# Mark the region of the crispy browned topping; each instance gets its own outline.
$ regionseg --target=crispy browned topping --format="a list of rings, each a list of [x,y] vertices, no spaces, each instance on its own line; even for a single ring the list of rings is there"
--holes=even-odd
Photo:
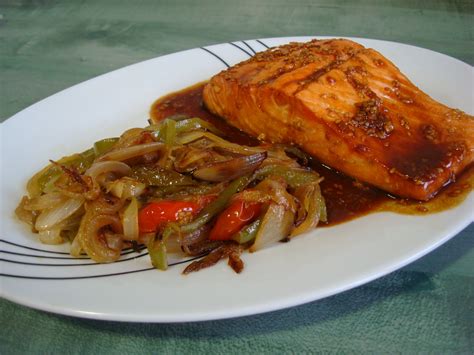
[[[353,127],[359,128],[366,132],[370,136],[384,139],[388,137],[394,129],[393,123],[391,121],[386,115],[386,113],[379,99],[372,99],[356,104],[357,112],[353,118],[349,121],[347,123]]]
[[[410,130],[410,127],[409,122],[403,117],[401,116],[399,117],[400,125],[408,131]],[[410,132],[407,133],[410,134]]]
[[[363,97],[367,97],[373,99],[378,99],[377,95],[371,90],[370,89],[365,83],[358,79],[358,77],[364,77],[363,72],[361,71],[356,70],[355,67],[351,67],[345,71],[346,76],[347,80],[352,87],[358,92],[359,96]]]
[[[430,124],[423,124],[425,125],[421,125],[420,128],[422,134],[424,138],[433,142],[435,142],[437,141],[439,136],[438,132],[434,126]]]
[[[457,160],[462,160],[466,151],[466,146],[464,142],[454,141],[455,142],[450,142],[448,145],[448,152],[446,155],[449,157],[454,158]]]

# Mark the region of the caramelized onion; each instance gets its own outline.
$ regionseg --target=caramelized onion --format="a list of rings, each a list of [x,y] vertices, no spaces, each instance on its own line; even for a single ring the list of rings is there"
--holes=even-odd
[[[36,217],[36,213],[34,211],[28,210],[24,206],[28,203],[29,199],[27,196],[23,196],[23,197],[19,204],[15,210],[15,214],[19,220],[20,220],[26,223],[31,226],[35,225],[34,224],[34,221]]]
[[[148,143],[130,146],[125,148],[113,150],[109,152],[98,158],[98,161],[113,160],[119,161],[123,161],[140,156],[153,152],[165,149],[165,144],[158,142],[151,142],[153,143]]]
[[[44,194],[34,198],[30,199],[25,203],[24,208],[31,211],[34,210],[40,210],[49,209],[59,204],[60,203],[66,201],[67,197],[60,193],[51,192],[51,193]]]
[[[106,194],[108,195],[102,195],[97,199],[86,204],[86,209],[96,214],[114,214],[118,212],[123,206],[125,201],[112,195]]]
[[[187,255],[192,256],[196,256],[205,254],[210,252],[223,244],[223,241],[214,241],[206,239],[204,240],[186,247],[183,247],[183,250]]]
[[[306,217],[301,222],[291,233],[290,238],[298,235],[314,228],[317,226],[320,220],[326,221],[326,215],[324,199],[321,193],[320,186],[317,184],[309,184],[296,189],[295,195],[300,201],[301,206],[298,212],[299,215],[303,215]]]
[[[181,244],[178,238],[174,236],[169,238],[168,238],[164,241],[167,253],[170,254],[183,254],[183,251],[181,247]]]
[[[80,241],[79,233],[77,233],[71,244],[70,253],[72,256],[77,257],[81,256],[82,251],[82,247]]]
[[[64,240],[60,234],[61,230],[60,228],[56,227],[51,229],[45,230],[39,232],[39,238],[42,243],[52,245],[61,244],[65,241]]]
[[[114,175],[123,176],[129,175],[131,172],[131,168],[126,164],[120,161],[100,161],[93,164],[84,174],[92,177],[95,181],[99,175],[107,173],[113,173]]]
[[[271,204],[264,216],[256,236],[254,244],[250,247],[250,251],[254,252],[261,249],[269,244],[282,240],[287,237],[293,225],[294,219],[294,213],[286,209],[283,205]]]
[[[104,235],[106,243],[109,248],[120,252],[121,251],[123,246],[123,242],[122,235],[110,233],[105,233]]]
[[[191,131],[180,135],[177,140],[179,144],[185,145],[195,141],[204,137],[205,136],[205,132],[201,131]]]
[[[58,204],[54,208],[44,210],[37,218],[35,224],[35,228],[39,231],[50,229],[70,216],[74,213],[81,207],[85,200],[81,198],[70,198],[63,202]]]
[[[100,193],[100,186],[89,176],[83,175],[73,169],[69,169],[66,173],[61,175],[54,183],[55,190],[57,190],[62,194],[71,198],[84,198],[88,200],[92,200],[98,197]]]
[[[210,229],[209,225],[204,225],[203,227],[199,228],[192,232],[184,234],[178,239],[180,244],[181,249],[188,255],[197,255],[202,254],[201,247],[202,242],[206,241],[209,234]],[[196,251],[197,248],[197,253]]]
[[[136,198],[132,198],[130,203],[125,210],[123,214],[122,220],[123,228],[123,232],[125,239],[129,240],[133,240],[137,241],[139,236],[138,213],[138,203]]]
[[[184,173],[185,172],[190,172],[196,169],[201,167],[212,160],[212,162],[216,161],[216,154],[209,149],[198,149],[191,147],[186,147],[186,148],[178,150],[176,156],[174,163],[174,169],[178,172]]]
[[[231,180],[252,172],[259,167],[262,162],[267,156],[267,152],[262,152],[251,155],[236,158],[222,162],[218,162],[196,170],[193,174],[196,178],[207,181],[218,182]]]
[[[113,148],[114,150],[118,148],[123,148],[135,145],[139,142],[144,130],[143,128],[130,128],[121,134],[118,141],[114,146]]]
[[[122,199],[127,199],[132,197],[136,197],[140,195],[145,191],[146,185],[143,183],[128,177],[124,177],[116,181],[111,182],[108,186],[108,191],[112,193],[115,196]]]
[[[215,145],[236,153],[246,155],[258,153],[265,152],[265,149],[260,148],[256,147],[243,146],[238,144],[232,143],[220,137],[209,132],[195,131],[191,131],[191,132],[181,135],[177,139],[178,143],[183,144],[188,144],[192,142],[196,141],[202,138],[205,138],[213,142]]]
[[[292,212],[296,211],[296,204],[293,196],[287,192],[287,185],[286,181],[282,177],[276,176],[270,176],[258,184],[254,189],[268,195],[274,203],[284,206],[287,209],[292,211]]]
[[[104,263],[116,261],[120,256],[120,250],[112,249],[107,243],[103,228],[108,227],[112,229],[115,234],[122,234],[122,226],[119,218],[114,215],[97,215],[86,213],[81,223],[80,229],[76,238],[78,238],[82,248],[90,258],[97,262]]]

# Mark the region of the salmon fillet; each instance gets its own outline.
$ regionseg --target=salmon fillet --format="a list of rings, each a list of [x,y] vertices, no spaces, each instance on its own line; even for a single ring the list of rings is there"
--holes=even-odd
[[[398,196],[424,200],[431,198],[437,191],[474,161],[474,118],[459,110],[450,108],[432,99],[408,80],[393,63],[376,51],[344,39],[328,40],[315,40],[305,43],[292,43],[267,50],[214,76],[205,87],[203,94],[205,104],[210,111],[222,117],[230,124],[267,142],[295,144],[322,162],[355,178],[378,187]]]

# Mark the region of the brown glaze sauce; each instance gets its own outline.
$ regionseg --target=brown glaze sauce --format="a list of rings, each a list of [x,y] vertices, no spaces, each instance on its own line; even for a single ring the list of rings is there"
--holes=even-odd
[[[474,166],[470,166],[455,182],[448,185],[443,189],[431,200],[424,202],[394,197],[374,187],[358,181],[319,162],[313,161],[310,166],[324,178],[321,184],[322,193],[325,198],[328,212],[328,225],[333,225],[348,221],[378,211],[388,211],[405,214],[419,215],[437,212],[454,207],[463,202],[474,186]],[[203,104],[202,91],[205,83],[200,83],[176,93],[172,93],[157,100],[152,106],[150,112],[150,118],[154,123],[172,115],[181,114],[193,117],[199,117],[213,124],[223,132],[228,140],[238,144],[254,146],[260,144],[257,139],[229,125],[222,119],[208,111]]]

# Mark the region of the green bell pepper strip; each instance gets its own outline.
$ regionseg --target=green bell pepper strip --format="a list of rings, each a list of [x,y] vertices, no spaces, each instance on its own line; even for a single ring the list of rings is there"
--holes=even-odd
[[[95,158],[95,154],[93,148],[91,148],[77,155],[80,155],[75,160],[65,164],[63,164],[69,167],[75,167],[81,174],[85,172],[92,164],[93,163]]]
[[[147,248],[149,253],[152,264],[154,267],[160,270],[167,270],[168,266],[167,257],[167,253],[165,244],[163,240],[155,240],[155,238],[151,238],[149,243],[147,244]]]
[[[155,137],[166,143],[173,139],[173,143],[176,136],[182,133],[188,132],[193,130],[204,129],[219,135],[223,135],[223,133],[212,124],[197,117],[193,118],[182,118],[182,116],[178,116],[180,117],[179,121],[172,118],[167,118],[158,124],[152,125],[147,128],[148,130],[152,130]]]
[[[163,187],[184,186],[192,186],[198,183],[191,177],[187,175],[181,174],[173,170],[163,169],[144,165],[132,167],[131,177],[135,179],[148,185],[155,186]]]
[[[172,115],[165,118],[168,119],[173,120],[177,122],[185,120],[190,118],[189,116],[182,114],[176,114]]]
[[[165,271],[168,267],[167,255],[167,251],[165,242],[174,232],[179,231],[179,227],[175,222],[170,222],[164,230],[161,236],[155,234],[155,237],[151,238],[147,245],[147,247],[153,266],[158,269]]]
[[[162,123],[159,128],[155,133],[156,134],[158,139],[159,139],[166,144],[166,146],[170,147],[175,143],[177,132],[177,123],[175,120],[169,119],[165,119]]]
[[[254,239],[257,234],[259,228],[261,223],[261,218],[258,218],[250,224],[244,228],[232,238],[234,240],[240,244],[244,244]]]
[[[159,199],[167,198],[168,199],[174,199],[179,200],[183,198],[183,195],[203,195],[207,194],[214,189],[214,185],[177,185],[173,186],[152,186],[149,190],[150,194],[155,197]]]
[[[116,143],[120,139],[116,137],[111,137],[113,138],[108,138],[95,142],[93,147],[94,151],[96,157],[100,156],[111,150]]]
[[[203,128],[218,135],[223,135],[223,132],[222,132],[213,125],[212,124],[197,117],[196,117],[185,120],[184,120],[177,122],[177,129],[178,133],[181,133],[197,129],[201,129]]]
[[[288,185],[292,188],[296,188],[300,186],[315,182],[319,182],[322,178],[317,173],[312,171],[279,165],[267,165],[257,170],[254,175],[254,178],[258,180],[262,180],[270,175],[274,175],[282,177],[287,181]]]

